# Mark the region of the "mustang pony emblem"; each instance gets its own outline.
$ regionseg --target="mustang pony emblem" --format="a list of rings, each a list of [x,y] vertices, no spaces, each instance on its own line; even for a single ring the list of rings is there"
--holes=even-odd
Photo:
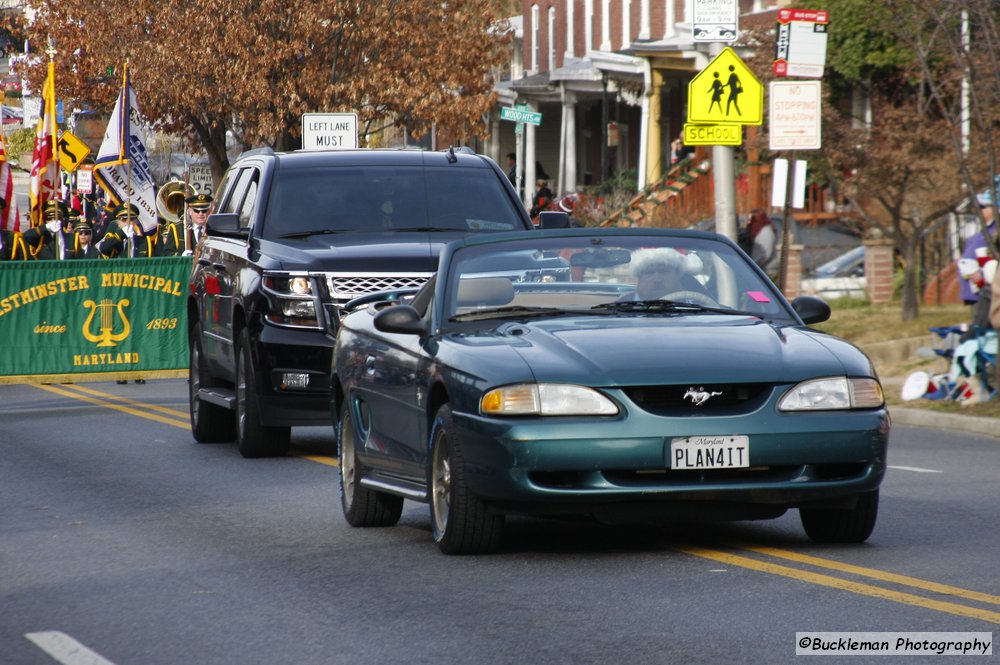
[[[686,399],[690,398],[694,406],[701,406],[711,398],[722,394],[723,393],[714,391],[710,392],[706,391],[703,387],[696,389],[690,386],[682,398]]]

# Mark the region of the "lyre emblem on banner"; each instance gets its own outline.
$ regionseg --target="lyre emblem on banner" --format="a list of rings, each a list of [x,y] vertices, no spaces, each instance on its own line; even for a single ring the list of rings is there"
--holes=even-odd
[[[114,303],[109,299],[105,299],[98,304],[91,300],[83,302],[83,307],[90,307],[91,311],[83,325],[82,334],[88,341],[96,343],[98,347],[105,347],[114,346],[128,337],[131,331],[131,324],[124,312],[124,308],[130,306],[130,302],[127,298]],[[98,310],[100,310],[99,334],[94,334],[91,329],[92,322]],[[123,325],[123,331],[114,333],[114,314],[116,310]]]

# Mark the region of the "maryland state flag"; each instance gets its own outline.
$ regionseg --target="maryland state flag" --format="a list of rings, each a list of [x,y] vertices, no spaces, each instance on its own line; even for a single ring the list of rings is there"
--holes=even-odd
[[[31,226],[37,226],[44,222],[42,211],[49,200],[58,199],[59,185],[59,159],[56,141],[57,135],[55,81],[55,65],[51,60],[48,64],[48,75],[44,86],[42,112],[37,126],[29,189],[31,207],[30,212]]]
[[[12,171],[7,156],[5,143],[0,139],[0,196],[5,202],[4,207],[0,208],[0,228],[16,232],[22,232],[27,229],[27,224],[21,221],[14,189]]]

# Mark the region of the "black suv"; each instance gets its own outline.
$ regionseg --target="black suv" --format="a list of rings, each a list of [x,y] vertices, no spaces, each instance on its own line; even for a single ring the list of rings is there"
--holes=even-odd
[[[188,310],[190,354],[189,391],[192,433],[197,442],[236,441],[245,458],[286,454],[292,425],[328,425],[331,359],[340,309],[347,301],[382,290],[420,286],[436,270],[438,253],[443,244],[471,233],[532,229],[531,220],[504,173],[492,160],[462,148],[440,152],[401,150],[302,151],[282,154],[263,148],[242,155],[226,173],[207,224],[207,234],[195,251]]]

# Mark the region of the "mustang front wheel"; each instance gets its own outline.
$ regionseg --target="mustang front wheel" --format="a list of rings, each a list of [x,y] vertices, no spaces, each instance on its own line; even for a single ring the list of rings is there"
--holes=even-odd
[[[471,554],[493,552],[499,547],[504,519],[503,515],[491,514],[481,500],[469,492],[465,477],[464,458],[461,443],[455,435],[450,407],[444,404],[437,413],[431,435],[432,444],[430,478],[431,493],[430,506],[434,539],[444,554]]]
[[[807,535],[811,540],[821,543],[858,543],[866,541],[874,529],[877,518],[879,499],[879,491],[875,491],[859,494],[854,508],[800,508],[800,518]]]

